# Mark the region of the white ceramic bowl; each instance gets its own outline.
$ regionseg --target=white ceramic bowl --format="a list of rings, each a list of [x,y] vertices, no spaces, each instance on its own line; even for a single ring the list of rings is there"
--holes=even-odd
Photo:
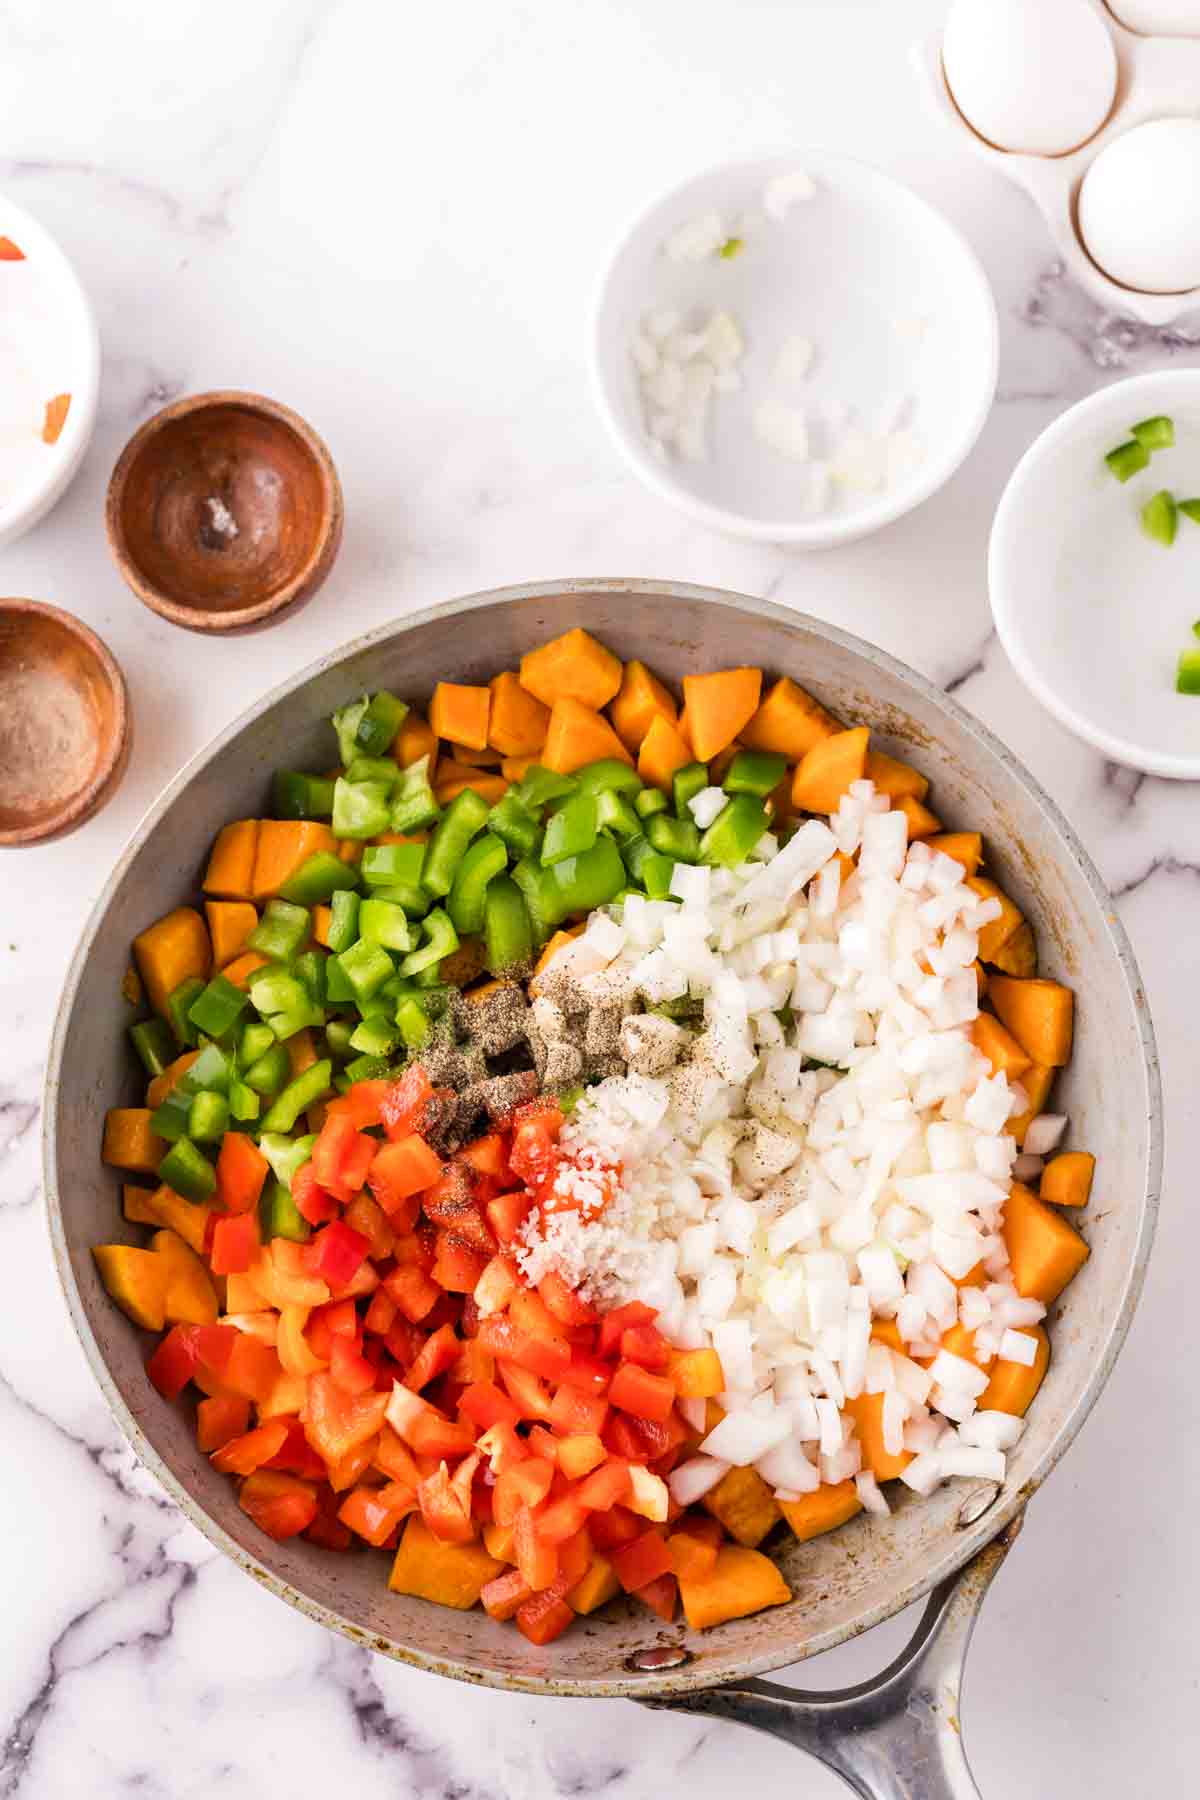
[[[837,155],[801,150],[729,162],[699,175],[655,201],[625,234],[603,277],[592,329],[592,364],[599,409],[622,455],[647,486],[696,520],[736,536],[816,548],[860,538],[912,509],[946,482],[973,446],[994,398],[998,327],[992,294],[979,261],[956,229],[918,195],[868,164]],[[746,342],[740,391],[716,395],[710,411],[706,462],[659,457],[647,433],[629,339],[646,315],[661,308],[700,318],[718,307],[734,313]],[[922,446],[919,460],[891,486],[869,494],[840,487],[828,512],[809,514],[807,468],[764,447],[753,431],[754,410],[763,400],[780,399],[800,407],[811,422],[813,456],[821,458],[838,435],[837,412],[847,408],[869,430],[901,411],[910,396],[903,422]],[[745,246],[732,258],[679,263],[663,252],[664,241],[682,225],[715,209]],[[762,195],[769,179],[800,168],[812,176],[817,190],[778,221],[765,214]],[[773,369],[783,342],[796,335],[809,338],[816,349],[811,371],[800,384],[781,384]]]
[[[1177,655],[1197,643],[1191,627],[1200,616],[1200,528],[1181,515],[1175,544],[1167,549],[1143,534],[1139,515],[1145,500],[1167,487],[1180,499],[1200,496],[1200,369],[1160,371],[1116,383],[1090,396],[1062,415],[1035,440],[1012,474],[994,518],[989,551],[989,593],[999,636],[1016,670],[1033,694],[1069,729],[1111,759],[1155,775],[1200,780],[1200,698],[1175,694]],[[1129,437],[1132,425],[1160,413],[1174,418],[1176,447],[1154,453],[1147,468],[1121,485],[1105,467],[1104,454]]]
[[[4,379],[10,357],[19,360],[19,378],[0,402],[0,452],[11,472],[0,491],[0,543],[11,541],[29,529],[62,495],[82,461],[95,427],[100,371],[99,337],[91,304],[79,279],[63,251],[39,222],[0,194],[0,233],[23,251],[23,261],[0,260],[0,378]],[[53,444],[42,443],[39,434],[44,404],[60,394],[70,394],[70,403],[60,435]],[[27,466],[24,454],[26,432],[30,440]]]

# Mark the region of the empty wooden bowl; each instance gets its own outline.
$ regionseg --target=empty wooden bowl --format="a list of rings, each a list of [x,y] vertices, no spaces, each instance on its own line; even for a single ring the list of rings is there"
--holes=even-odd
[[[333,460],[319,435],[293,411],[263,396],[235,391],[219,391],[178,400],[144,424],[125,447],[110,480],[105,514],[109,543],[123,578],[143,603],[175,624],[207,633],[259,628],[312,596],[330,570],[339,547],[343,516],[342,493]]]
[[[108,649],[88,627],[66,612],[31,600],[0,598],[0,846],[25,846],[75,828],[100,808],[114,791],[126,767],[131,739],[130,716],[124,675]]]

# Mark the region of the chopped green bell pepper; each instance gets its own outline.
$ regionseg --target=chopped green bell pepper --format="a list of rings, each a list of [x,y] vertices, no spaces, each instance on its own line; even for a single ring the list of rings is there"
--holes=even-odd
[[[677,817],[690,822],[689,802],[709,785],[707,767],[703,763],[693,762],[676,771],[673,778],[672,789],[674,810]]]
[[[247,1069],[262,1056],[275,1047],[276,1041],[274,1034],[269,1026],[260,1022],[252,1022],[245,1025],[240,1036],[237,1053],[237,1066],[242,1070]]]
[[[483,912],[486,967],[495,976],[512,973],[527,966],[533,952],[533,933],[530,918],[522,892],[513,879],[505,875],[499,875],[488,884]]]
[[[343,969],[339,953],[327,957],[324,971],[326,1004],[332,1006],[355,1003],[357,999],[356,990]]]
[[[366,887],[372,890],[395,885],[417,887],[420,883],[425,854],[425,846],[417,843],[372,845],[365,848],[360,866],[361,877]]]
[[[380,757],[389,749],[410,709],[405,703],[386,690],[380,690],[372,696],[357,722],[354,741],[358,753],[365,756]]]
[[[343,1018],[334,1018],[329,1020],[325,1028],[325,1042],[332,1056],[344,1061],[348,1057],[350,1050],[350,1041],[355,1027],[350,1020]]]
[[[238,1123],[254,1123],[259,1117],[261,1106],[260,1095],[239,1079],[231,1083],[229,1097],[229,1106],[232,1119]]]
[[[154,1077],[160,1074],[176,1056],[178,1052],[173,1036],[166,1022],[160,1018],[152,1018],[132,1025],[129,1029],[129,1035],[134,1048],[148,1075]]]
[[[230,1111],[229,1103],[224,1095],[211,1091],[202,1091],[193,1097],[189,1111],[187,1137],[198,1142],[211,1142],[219,1140],[229,1125]]]
[[[788,765],[786,756],[773,753],[739,750],[729,768],[722,786],[728,794],[747,794],[763,799],[774,790],[784,778]]]
[[[515,791],[515,798],[523,807],[536,813],[551,801],[568,797],[577,791],[578,783],[574,776],[561,774],[534,763],[527,771]]]
[[[309,950],[295,960],[292,966],[292,972],[303,984],[310,998],[318,1004],[323,1004],[325,993],[324,973],[327,959],[322,953],[316,950]]]
[[[437,907],[430,911],[422,923],[422,944],[403,958],[399,966],[401,976],[410,976],[435,965],[459,947],[459,939],[451,918],[444,909]]]
[[[215,1192],[216,1178],[212,1164],[187,1137],[181,1137],[170,1149],[159,1164],[157,1171],[160,1180],[187,1200],[199,1202],[208,1200]]]
[[[352,783],[340,776],[335,785],[332,821],[332,829],[339,838],[359,840],[374,837],[387,830],[391,824],[390,789],[387,783],[374,781]]]
[[[272,1047],[261,1056],[244,1071],[243,1081],[245,1085],[264,1098],[271,1099],[284,1088],[290,1072],[290,1063],[285,1047],[280,1043],[274,1043]]]
[[[580,792],[596,794],[606,791],[635,794],[644,786],[641,779],[631,765],[617,758],[606,758],[590,763],[577,771],[575,776]]]
[[[273,776],[272,789],[272,808],[274,816],[280,819],[313,820],[329,819],[332,813],[334,793],[334,781],[325,778],[292,770],[277,770]]]
[[[249,994],[231,982],[223,975],[217,974],[207,984],[188,1010],[189,1021],[198,1031],[211,1038],[221,1038],[231,1029],[249,1002]]]
[[[263,1131],[286,1133],[291,1131],[301,1113],[320,1098],[330,1087],[333,1073],[332,1062],[326,1058],[311,1065],[287,1083],[274,1101],[263,1120]]]
[[[677,862],[697,863],[700,857],[700,832],[691,817],[672,817],[666,814],[656,814],[646,821],[646,835],[653,849]]]
[[[264,1241],[279,1237],[298,1242],[306,1242],[312,1229],[296,1207],[289,1188],[276,1179],[267,1185],[261,1198],[259,1212],[261,1229]]]
[[[655,850],[645,837],[640,836],[623,843],[621,847],[622,856],[632,882],[644,890],[653,899],[668,897],[674,859]]]
[[[332,955],[336,956],[349,947],[359,934],[359,924],[360,898],[358,893],[348,888],[341,888],[331,896],[331,916],[327,934],[327,948]]]
[[[307,908],[283,899],[270,899],[258,923],[246,937],[246,946],[277,962],[290,962],[310,936],[311,920]]]
[[[1143,530],[1147,535],[1165,547],[1170,547],[1176,538],[1178,513],[1175,499],[1169,490],[1164,489],[1155,493],[1141,509],[1141,521]]]
[[[598,794],[596,799],[598,827],[623,841],[642,835],[642,823],[627,797],[613,789],[605,789]]]
[[[359,723],[367,711],[368,699],[365,695],[360,699],[333,713],[331,722],[338,739],[340,760],[344,768],[348,767],[358,754],[357,731]]]
[[[393,1052],[401,1040],[401,1033],[394,1020],[377,1016],[362,1021],[355,1029],[350,1040],[352,1048],[361,1054],[385,1058]]]
[[[1155,415],[1139,422],[1131,428],[1131,436],[1145,449],[1152,452],[1162,448],[1172,447],[1176,441],[1173,421],[1168,415]]]
[[[700,848],[700,860],[706,864],[733,867],[745,862],[769,827],[769,818],[761,799],[750,793],[740,793],[732,796],[721,812],[704,833]]]
[[[296,1172],[311,1156],[317,1138],[312,1134],[292,1138],[286,1135],[264,1132],[259,1141],[259,1147],[268,1162],[277,1181],[283,1184],[289,1191]]]
[[[195,1093],[180,1080],[176,1084],[151,1115],[150,1127],[154,1134],[170,1144],[188,1135],[191,1103]]]
[[[322,851],[312,854],[280,890],[280,897],[285,901],[309,907],[319,903],[329,903],[337,892],[358,888],[358,870],[331,852]]]
[[[581,791],[565,801],[559,810],[555,811],[548,821],[541,851],[542,865],[549,866],[580,855],[592,848],[597,838],[597,802],[593,792]]]
[[[349,982],[355,999],[361,1002],[370,999],[394,973],[394,966],[387,952],[378,944],[365,943],[360,939],[336,959],[339,967]]]
[[[354,786],[365,782],[379,782],[385,784],[391,794],[400,778],[399,765],[390,757],[356,756],[345,772],[346,779]]]
[[[648,787],[642,789],[634,798],[634,809],[639,818],[645,820],[658,813],[669,810],[669,803],[666,796],[658,788]]]
[[[402,907],[395,903],[372,895],[362,901],[359,913],[359,933],[363,942],[399,952],[410,950],[412,941],[408,920]]]
[[[445,812],[426,847],[422,871],[422,884],[433,896],[442,897],[449,894],[457,868],[471,841],[486,826],[489,810],[487,803],[471,788],[466,788],[457,795]]]
[[[1130,439],[1107,453],[1104,459],[1110,471],[1120,482],[1125,483],[1135,474],[1146,468],[1149,464],[1151,451],[1136,439]]]
[[[431,1030],[429,1019],[417,1000],[410,997],[401,1000],[397,1010],[396,1022],[406,1048],[410,1051],[421,1050],[427,1041]]]
[[[619,850],[611,838],[601,835],[590,849],[546,870],[556,913],[555,924],[570,915],[588,913],[612,900],[626,885],[626,875]]]
[[[551,872],[532,857],[523,857],[512,867],[511,877],[523,894],[531,925],[535,947],[540,947],[550,936],[557,922],[554,914],[557,903],[557,893],[551,880]]]
[[[489,883],[506,869],[508,856],[504,842],[489,830],[480,835],[469,846],[456,871],[446,907],[453,925],[460,936],[479,932],[483,927],[485,897]]]
[[[203,990],[205,983],[199,977],[188,977],[169,993],[166,1004],[168,1022],[178,1044],[187,1047],[194,1047],[198,1041],[198,1032],[191,1022],[189,1016],[191,1006]]]
[[[518,800],[515,791],[511,790],[490,810],[488,830],[501,840],[516,857],[533,853],[540,843],[542,832],[537,816]]]
[[[250,983],[250,998],[256,1009],[269,1023],[276,1038],[283,1041],[304,1027],[324,1024],[324,1011],[302,980],[282,969],[261,971]]]
[[[390,820],[390,829],[397,832],[419,831],[435,823],[441,815],[429,777],[429,756],[424,756],[402,770],[399,783],[393,792]]]
[[[227,1092],[232,1074],[231,1058],[215,1043],[205,1043],[188,1069],[184,1072],[176,1086],[194,1094],[205,1089],[223,1093]]]
[[[342,1074],[335,1079],[335,1086],[342,1092],[346,1092],[358,1081],[387,1078],[392,1072],[391,1065],[387,1057],[362,1055],[347,1064]]]

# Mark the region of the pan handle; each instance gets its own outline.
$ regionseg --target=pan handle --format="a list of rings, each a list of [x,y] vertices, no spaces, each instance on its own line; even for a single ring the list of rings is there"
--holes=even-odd
[[[774,1735],[813,1756],[837,1773],[861,1800],[981,1800],[964,1750],[960,1720],[960,1697],[966,1655],[979,1608],[1021,1527],[1020,1514],[969,1563],[932,1593],[918,1627],[900,1655],[874,1679],[849,1688],[822,1693],[796,1691],[770,1682],[752,1679],[643,1704],[726,1719]]]

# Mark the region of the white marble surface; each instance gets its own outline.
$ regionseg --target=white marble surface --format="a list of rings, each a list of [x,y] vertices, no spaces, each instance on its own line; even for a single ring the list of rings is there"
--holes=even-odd
[[[827,1772],[764,1738],[615,1702],[534,1701],[456,1687],[364,1655],[307,1624],[220,1559],[131,1463],[76,1347],[50,1264],[38,1190],[39,1083],[56,991],[74,937],[123,839],[175,768],[266,685],[355,633],[430,601],[513,580],[587,573],[676,576],[772,596],[873,638],[944,683],[1007,739],[1067,810],[1113,888],[1148,982],[1165,1060],[1169,1128],[1164,1220],[1143,1303],[1122,1361],[1082,1438],[1042,1495],[984,1613],[972,1657],[965,1725],[983,1793],[1079,1800],[1186,1788],[1200,1748],[1195,1635],[1200,1569],[1189,1509],[1199,1482],[1193,1366],[1180,1325],[1196,1313],[1190,1264],[1200,1245],[1186,1146],[1200,1123],[1189,1055],[1200,998],[1200,810],[1193,790],[1120,772],[1064,734],[1020,688],[990,633],[983,560],[991,510],[1016,456],[1065,404],[1120,373],[1199,357],[1194,339],[1114,324],[1062,282],[1032,208],[997,177],[956,156],[921,112],[905,59],[907,42],[938,16],[936,0],[520,0],[415,6],[291,0],[7,0],[0,8],[1,185],[60,235],[97,300],[106,356],[99,431],[80,479],[50,519],[0,556],[0,588],[73,608],[106,637],[130,676],[137,725],[133,765],[109,810],[66,842],[0,859],[0,1422],[7,1478],[0,1487],[0,1796],[246,1796],[318,1789],[435,1800],[537,1800],[589,1794],[644,1800],[683,1784],[701,1800],[738,1791],[843,1793]],[[909,180],[965,228],[993,277],[1003,326],[999,400],[978,448],[942,495],[865,544],[810,557],[711,537],[643,494],[619,468],[591,409],[582,354],[586,309],[604,247],[648,193],[725,154],[806,141],[857,152]],[[249,386],[284,398],[315,421],[340,461],[349,515],[342,557],[318,601],[280,629],[227,646],[173,631],[126,593],[105,555],[100,502],[111,463],[131,430],[170,396],[211,386]],[[856,1679],[893,1653],[896,1623],[806,1671],[813,1684]]]

